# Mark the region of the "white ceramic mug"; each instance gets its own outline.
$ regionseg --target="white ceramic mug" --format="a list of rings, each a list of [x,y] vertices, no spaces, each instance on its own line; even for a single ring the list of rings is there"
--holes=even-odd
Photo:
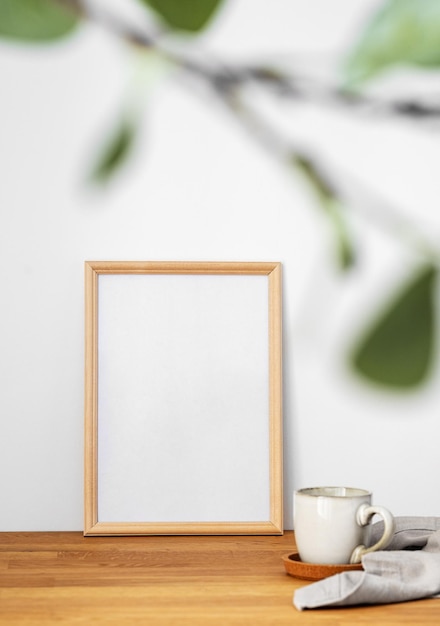
[[[394,517],[385,507],[371,505],[372,493],[362,489],[342,487],[315,487],[294,491],[294,527],[296,543],[301,560],[310,563],[333,564],[360,563],[363,554],[384,548],[390,541],[394,533]],[[379,541],[368,548],[369,523],[376,513],[383,518],[384,532]]]

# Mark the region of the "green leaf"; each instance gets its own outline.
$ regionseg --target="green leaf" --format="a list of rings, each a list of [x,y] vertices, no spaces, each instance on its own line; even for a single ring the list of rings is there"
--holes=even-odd
[[[319,170],[315,163],[309,157],[301,156],[296,154],[292,156],[292,162],[299,170],[315,193],[320,204],[329,219],[334,235],[336,242],[339,267],[344,270],[351,268],[354,264],[356,259],[356,253],[345,222],[343,212],[337,192],[326,178]]]
[[[375,15],[367,26],[354,50],[350,53],[346,66],[346,76],[349,84],[354,85],[374,76],[383,70],[395,65],[412,65],[430,68],[440,66],[440,0],[387,0]]]
[[[134,121],[124,117],[119,124],[110,137],[92,170],[90,178],[93,182],[100,183],[104,183],[114,176],[126,161],[133,147],[136,131]]]
[[[222,2],[222,0],[140,0],[145,4],[149,5],[160,17],[167,25],[173,29],[191,32],[195,33],[201,31],[208,23]]]
[[[78,19],[77,15],[54,0],[0,0],[0,37],[15,39],[31,42],[49,42],[69,35],[77,25]],[[70,3],[75,6],[74,2]]]
[[[351,357],[352,364],[357,372],[371,381],[391,388],[408,389],[416,387],[425,381],[429,373],[435,347],[434,308],[434,290],[438,269],[431,264],[420,269],[387,304],[367,330],[353,351]]]

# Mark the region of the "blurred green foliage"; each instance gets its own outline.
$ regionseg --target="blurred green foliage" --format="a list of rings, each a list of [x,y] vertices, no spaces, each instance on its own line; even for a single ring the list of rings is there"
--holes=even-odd
[[[368,379],[391,388],[408,389],[418,385],[426,379],[432,368],[435,345],[435,323],[434,294],[439,268],[430,264],[423,267],[403,285],[379,313],[359,340],[352,353],[351,357],[354,367]]]
[[[97,159],[92,169],[90,176],[91,181],[97,183],[102,183],[110,180],[115,173],[122,167],[131,151],[135,141],[137,128],[133,118],[124,115],[112,132]]]
[[[355,86],[389,68],[396,65],[412,65],[430,68],[440,66],[440,0],[387,0],[379,9],[367,25],[358,42],[349,56],[345,68],[346,78],[349,86]]]
[[[342,270],[348,270],[354,265],[356,258],[355,248],[351,239],[344,217],[344,210],[338,197],[337,192],[316,165],[313,160],[303,155],[293,154],[292,159],[293,163],[301,173],[316,195],[319,204],[325,211],[331,225],[336,246],[337,257],[339,265]]]
[[[145,4],[151,7],[159,16],[166,25],[173,29],[196,33],[205,28],[214,15],[222,0],[140,0]]]
[[[54,0],[0,0],[0,36],[30,42],[48,42],[62,38],[71,33],[78,24],[78,18],[74,12]]]
[[[435,296],[438,280],[438,266],[432,258],[391,295],[356,342],[348,358],[355,371],[365,379],[393,390],[413,390],[428,380],[435,357],[437,328],[439,319]],[[440,64],[440,0],[385,0],[367,23],[355,46],[347,55],[344,72],[347,87],[361,90],[364,82],[396,66],[409,65],[436,69]],[[0,0],[0,37],[34,43],[47,43],[64,38],[75,30],[81,19],[87,20],[87,5],[78,0]],[[340,267],[347,271],[353,264],[357,255],[345,222],[343,203],[339,197],[337,187],[310,156],[293,152],[289,158],[289,164],[296,167],[307,181],[330,222],[336,242]],[[158,33],[164,29],[180,36],[182,32],[194,35],[203,32],[217,13],[223,0],[136,0],[157,22]],[[117,121],[92,169],[91,177],[96,183],[110,180],[124,164],[130,155],[138,132],[138,120],[133,113]],[[127,42],[154,48],[154,39],[127,36]],[[270,79],[276,82],[283,78],[275,69]],[[259,76],[268,78],[264,68],[260,68]]]

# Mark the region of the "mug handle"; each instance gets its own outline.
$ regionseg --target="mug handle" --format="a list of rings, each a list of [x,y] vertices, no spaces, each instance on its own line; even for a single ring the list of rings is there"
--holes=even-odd
[[[363,555],[378,550],[387,546],[390,542],[394,534],[395,528],[395,524],[393,516],[385,507],[379,506],[372,506],[364,503],[359,506],[356,515],[356,521],[361,526],[366,526],[374,515],[377,514],[383,518],[384,526],[384,531],[382,536],[377,543],[370,547],[362,545],[357,546],[353,551],[350,561],[351,564],[360,563]]]

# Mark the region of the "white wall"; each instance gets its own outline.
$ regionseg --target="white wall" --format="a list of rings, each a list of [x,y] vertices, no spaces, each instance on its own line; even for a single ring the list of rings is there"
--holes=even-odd
[[[363,256],[362,264],[344,279],[332,265],[329,231],[307,188],[252,143],[220,109],[169,79],[162,80],[147,98],[143,133],[130,167],[105,192],[92,191],[82,184],[98,139],[116,113],[131,71],[130,56],[110,38],[90,26],[69,42],[50,49],[0,44],[0,247],[1,297],[0,320],[0,464],[0,530],[81,530],[83,522],[83,260],[276,260],[284,264],[285,501],[287,527],[291,527],[292,488],[320,484],[348,484],[373,489],[376,502],[387,505],[397,514],[440,515],[440,457],[435,443],[440,434],[438,376],[419,394],[396,396],[374,390],[354,378],[344,364],[344,348],[390,283],[410,267],[414,256],[370,220],[368,198],[352,186],[354,180],[398,207],[435,238],[439,230],[438,136],[426,130],[417,131],[403,122],[363,120],[316,106],[283,105],[274,119],[287,134],[316,149],[340,173],[354,199],[351,222]],[[354,36],[361,19],[378,1],[322,0],[232,0],[219,21],[202,42],[205,47],[230,59],[297,54],[305,70],[328,65]],[[256,99],[255,103],[274,115],[273,106]]]

